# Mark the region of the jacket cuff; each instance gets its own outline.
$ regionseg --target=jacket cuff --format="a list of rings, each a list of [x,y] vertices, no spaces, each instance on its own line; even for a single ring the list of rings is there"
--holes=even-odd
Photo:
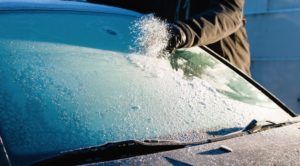
[[[176,21],[178,22],[174,23],[180,30],[181,37],[182,36],[184,36],[184,40],[182,40],[181,47],[181,48],[185,48],[192,47],[192,45],[191,40],[193,36],[192,36],[189,26],[185,24],[185,23],[181,21]]]

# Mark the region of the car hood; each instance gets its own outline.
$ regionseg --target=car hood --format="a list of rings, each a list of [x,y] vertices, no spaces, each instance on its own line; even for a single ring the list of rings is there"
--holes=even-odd
[[[226,164],[235,165],[266,165],[272,163],[280,165],[298,165],[300,162],[300,123],[292,125],[274,129],[254,134],[222,141],[199,146],[191,147],[182,149],[148,155],[106,162],[104,164],[112,165],[116,164],[135,165],[208,165],[228,165]],[[221,146],[225,146],[232,150],[230,153],[220,149]]]

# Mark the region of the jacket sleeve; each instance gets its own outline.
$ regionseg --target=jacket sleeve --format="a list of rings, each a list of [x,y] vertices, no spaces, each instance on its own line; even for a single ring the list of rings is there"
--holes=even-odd
[[[87,0],[87,2],[95,3],[100,4],[113,6],[127,9],[142,13],[151,13],[155,11],[155,7],[159,5],[160,1],[158,0],[143,0],[141,4],[141,0]]]
[[[243,18],[244,18],[243,14],[244,0],[211,0],[212,7],[210,9],[199,14],[186,21],[179,21],[175,23],[183,30],[186,35],[186,42],[180,47],[191,47],[197,45],[206,45],[214,43],[230,35],[236,31],[243,26]]]

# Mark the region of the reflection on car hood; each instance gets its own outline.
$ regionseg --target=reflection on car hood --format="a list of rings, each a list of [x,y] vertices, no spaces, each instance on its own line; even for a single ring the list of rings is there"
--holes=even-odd
[[[298,123],[293,125],[275,129],[242,137],[235,138],[228,140],[204,145],[166,152],[125,159],[108,162],[104,164],[147,165],[149,164],[154,165],[184,164],[182,165],[222,165],[230,163],[230,165],[256,165],[254,164],[264,165],[271,164],[296,165],[300,163],[300,123]],[[226,151],[220,149],[221,146],[225,146],[232,150],[232,152]]]

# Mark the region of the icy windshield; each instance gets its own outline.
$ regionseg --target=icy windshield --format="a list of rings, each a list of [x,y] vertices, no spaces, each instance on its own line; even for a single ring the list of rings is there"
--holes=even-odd
[[[102,144],[111,141],[153,138],[190,139],[188,134],[209,133],[226,129],[240,129],[253,119],[261,120],[284,121],[291,117],[250,84],[204,51],[197,47],[178,51],[173,55],[167,58],[160,58],[142,55],[131,52],[129,48],[132,41],[129,27],[136,18],[121,15],[105,14],[54,12],[37,12],[31,13],[20,12],[0,14],[0,99],[0,132],[12,161],[16,163],[28,163],[46,156],[71,149]],[[203,139],[200,135],[197,139]]]

